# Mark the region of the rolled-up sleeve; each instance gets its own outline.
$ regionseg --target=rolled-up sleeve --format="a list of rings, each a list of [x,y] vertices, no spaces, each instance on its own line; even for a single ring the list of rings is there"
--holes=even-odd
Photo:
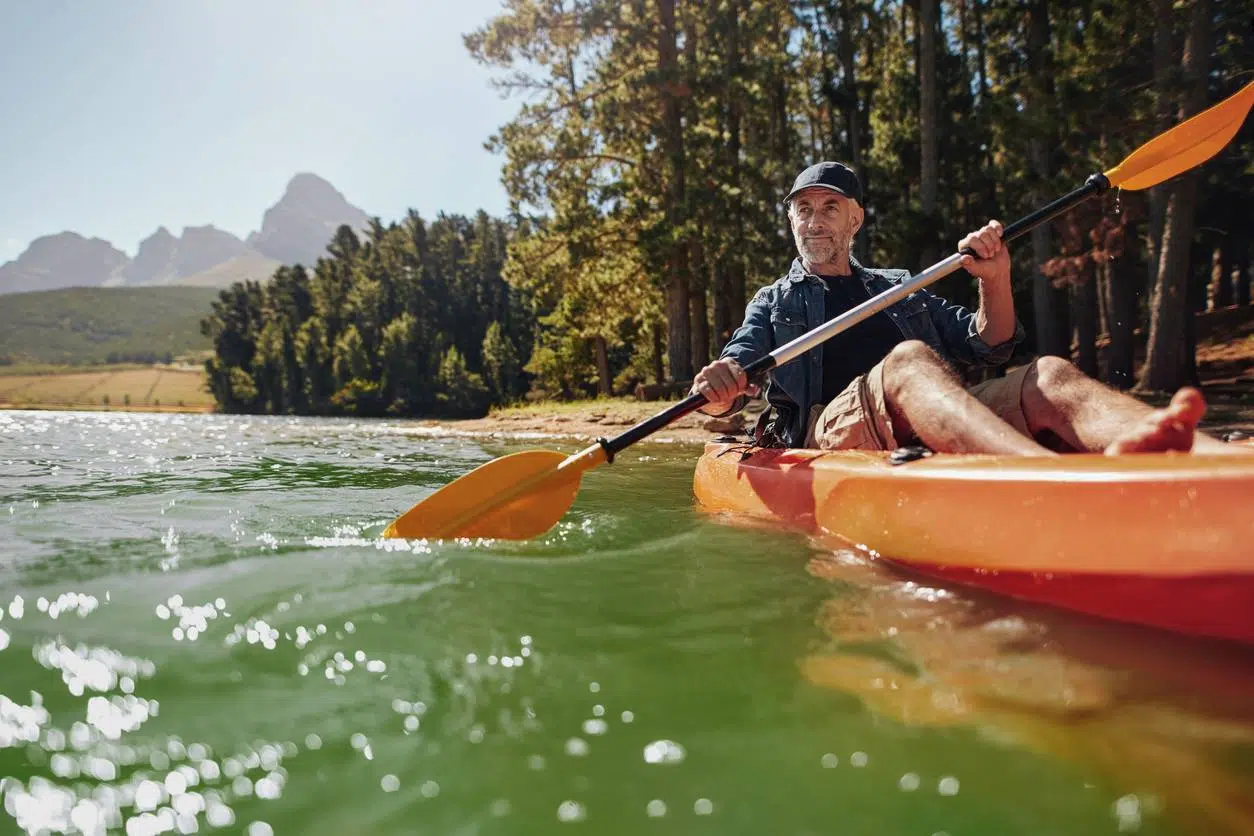
[[[743,367],[772,351],[773,333],[770,321],[771,295],[770,287],[759,289],[747,306],[744,320],[731,337],[720,353],[720,358],[730,358]],[[749,399],[744,395],[740,395],[729,410],[714,417],[720,417],[734,414],[744,408]]]
[[[1022,323],[1016,315],[1014,336],[1000,344],[991,346],[980,337],[977,329],[975,312],[927,291],[923,291],[930,316],[948,353],[961,363],[973,366],[999,366],[1009,361],[1016,346],[1026,338],[1026,332]]]

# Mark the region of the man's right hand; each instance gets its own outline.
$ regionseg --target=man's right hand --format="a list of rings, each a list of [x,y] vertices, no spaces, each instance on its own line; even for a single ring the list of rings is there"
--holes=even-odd
[[[691,392],[704,394],[709,403],[699,409],[708,414],[722,414],[731,409],[736,399],[743,394],[757,395],[758,386],[750,384],[744,371],[734,359],[722,358],[707,365],[695,375]]]

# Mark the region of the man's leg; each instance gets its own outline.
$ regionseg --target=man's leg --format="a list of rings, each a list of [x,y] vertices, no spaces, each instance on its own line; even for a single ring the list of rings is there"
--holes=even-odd
[[[1228,444],[1196,431],[1196,427],[1205,410],[1205,402],[1200,392],[1190,387],[1180,390],[1165,409],[1158,410],[1087,376],[1070,363],[1058,357],[1045,356],[1038,359],[1028,371],[1022,390],[1022,406],[1029,429],[1034,434],[1048,429],[1074,449],[1093,452],[1128,453],[1174,450],[1204,453],[1249,453],[1250,449]]]
[[[898,345],[883,361],[883,390],[895,437],[900,439],[916,436],[936,452],[1047,456],[1057,455],[1022,434],[969,393],[962,382],[944,360],[921,341],[907,341]]]

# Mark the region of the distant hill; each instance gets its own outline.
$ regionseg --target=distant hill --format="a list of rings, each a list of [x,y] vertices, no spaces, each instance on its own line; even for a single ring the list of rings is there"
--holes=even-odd
[[[175,237],[164,226],[140,244],[136,257],[117,271],[111,285],[130,286],[178,283],[181,279],[195,275],[250,251],[246,244],[235,236],[211,225],[185,228],[181,236]]]
[[[279,265],[300,263],[311,267],[325,251],[337,228],[346,224],[361,232],[368,226],[369,216],[346,199],[331,183],[313,173],[299,173],[290,180],[278,202],[264,212],[259,230],[251,233],[245,241],[212,225],[186,227],[178,237],[162,226],[141,243],[134,259],[102,239],[64,232],[39,238],[16,260],[0,266],[0,294],[78,287],[132,287],[161,285],[226,286],[243,278],[267,279]]]
[[[269,278],[282,263],[276,260],[268,258],[252,250],[246,250],[244,253],[196,274],[179,279],[173,284],[182,286],[225,288],[237,282],[252,280],[263,282]]]
[[[90,287],[104,285],[114,273],[129,261],[126,254],[99,238],[88,239],[74,232],[62,232],[37,238],[16,260],[0,266],[0,293],[8,293],[47,290],[68,286]]]
[[[325,250],[339,226],[347,224],[360,232],[368,226],[369,218],[366,213],[349,203],[344,196],[327,181],[313,174],[301,173],[293,177],[280,201],[264,214],[261,230],[248,236],[247,244],[263,255],[285,264],[302,264],[312,266]]]
[[[104,363],[110,360],[182,354],[211,348],[208,340],[200,334],[200,320],[207,315],[219,291],[211,288],[191,287],[155,287],[147,288],[76,288],[6,295],[0,307],[0,356],[19,361],[66,364]]]

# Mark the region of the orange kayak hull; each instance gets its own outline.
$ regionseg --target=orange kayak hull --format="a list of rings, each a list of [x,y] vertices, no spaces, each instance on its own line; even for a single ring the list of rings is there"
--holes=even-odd
[[[1049,458],[938,455],[894,466],[883,453],[750,448],[742,444],[710,443],[698,462],[694,478],[695,496],[704,509],[773,520],[808,532],[833,534],[872,555],[945,580],[1105,617],[1193,634],[1254,643],[1254,456],[1202,456],[1159,454],[1116,457],[1077,455]]]

